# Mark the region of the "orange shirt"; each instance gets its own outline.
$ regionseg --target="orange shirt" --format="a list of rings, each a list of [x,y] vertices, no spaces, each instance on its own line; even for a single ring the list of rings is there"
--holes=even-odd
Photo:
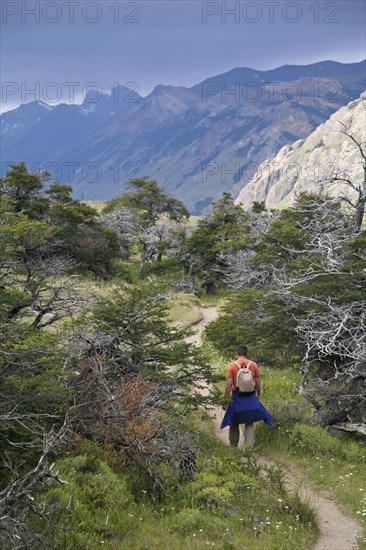
[[[230,363],[227,369],[227,379],[233,379],[233,382],[232,391],[234,391],[236,387],[236,377],[239,370],[238,366],[233,362],[231,363]],[[255,362],[252,362],[249,368],[252,372],[255,379],[259,379],[260,377],[260,372],[258,366]],[[246,358],[241,358],[237,360],[241,365],[246,365],[250,360]]]

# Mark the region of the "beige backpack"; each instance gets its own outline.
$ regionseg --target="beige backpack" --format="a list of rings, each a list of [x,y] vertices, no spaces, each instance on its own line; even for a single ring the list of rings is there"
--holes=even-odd
[[[237,360],[235,363],[238,366],[239,370],[237,374],[236,381],[236,393],[239,395],[244,395],[255,392],[255,383],[254,376],[252,372],[249,367],[254,362],[250,360],[247,364],[242,366]]]

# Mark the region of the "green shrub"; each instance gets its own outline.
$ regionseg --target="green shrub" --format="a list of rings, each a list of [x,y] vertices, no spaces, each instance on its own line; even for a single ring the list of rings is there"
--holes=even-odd
[[[138,266],[137,262],[118,259],[112,262],[114,277],[117,280],[122,280],[127,283],[132,284],[135,282],[138,275]],[[114,280],[111,281],[113,284]]]
[[[159,262],[155,262],[145,263],[144,268],[144,276],[146,277],[149,275],[163,275],[169,278],[171,278],[175,275],[179,273],[181,268],[177,260],[173,258],[165,257]]]
[[[102,539],[111,539],[124,536],[132,527],[130,512],[133,505],[133,499],[126,482],[122,477],[115,474],[107,464],[92,456],[77,456],[58,461],[55,465],[55,470],[59,471],[59,477],[66,483],[52,488],[45,494],[49,504],[54,506],[59,525],[65,533],[57,548],[69,548],[78,549],[93,548],[100,545]]]
[[[299,402],[287,400],[275,401],[269,401],[265,398],[265,405],[275,419],[276,426],[290,427],[297,423],[304,422],[309,418],[310,412],[309,413],[310,406],[305,402]]]
[[[204,522],[204,515],[201,511],[197,509],[192,509],[184,508],[176,514],[172,520],[175,530],[182,534],[186,535],[192,533],[201,528]]]
[[[313,456],[317,455],[335,457],[353,462],[364,462],[365,458],[365,452],[356,442],[350,441],[344,441],[332,435],[323,428],[318,426],[311,426],[303,424],[295,424],[290,433],[290,446],[293,450],[309,454]]]
[[[251,502],[255,501],[260,486],[260,482],[254,474],[244,463],[229,459],[219,458],[213,458],[203,471],[198,472],[195,480],[192,484],[192,489],[195,503],[198,507],[212,509],[221,510],[225,515],[233,513],[238,506],[247,505]]]

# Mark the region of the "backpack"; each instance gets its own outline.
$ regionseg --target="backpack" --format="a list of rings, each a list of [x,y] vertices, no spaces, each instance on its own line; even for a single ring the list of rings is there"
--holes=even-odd
[[[236,393],[239,395],[244,395],[253,393],[255,390],[255,383],[254,376],[252,372],[249,367],[254,362],[250,361],[245,365],[243,367],[239,362],[235,361],[235,364],[238,366],[239,370],[237,374],[236,381]]]

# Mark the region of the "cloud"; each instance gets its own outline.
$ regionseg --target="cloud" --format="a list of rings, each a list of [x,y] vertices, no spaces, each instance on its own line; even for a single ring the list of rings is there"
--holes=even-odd
[[[63,82],[80,82],[80,86],[95,80],[105,89],[116,83],[136,82],[143,96],[160,83],[190,86],[210,76],[224,72],[236,66],[247,66],[264,70],[283,64],[305,64],[327,59],[346,62],[359,61],[364,55],[365,32],[364,27],[365,3],[357,1],[319,2],[198,2],[164,2],[158,1],[118,2],[106,0],[95,2],[79,0],[72,23],[63,1],[59,3],[62,9],[60,20],[51,24],[57,13],[50,3],[28,1],[19,3],[26,6],[26,12],[3,16],[2,58],[1,56],[2,80],[6,82],[25,83],[31,88],[36,81],[43,85],[52,81]],[[37,6],[50,5],[49,12],[39,12],[39,23],[29,11]],[[100,7],[101,18],[94,23],[90,21],[99,14],[93,3]],[[12,4],[16,2],[2,2],[2,7]]]

